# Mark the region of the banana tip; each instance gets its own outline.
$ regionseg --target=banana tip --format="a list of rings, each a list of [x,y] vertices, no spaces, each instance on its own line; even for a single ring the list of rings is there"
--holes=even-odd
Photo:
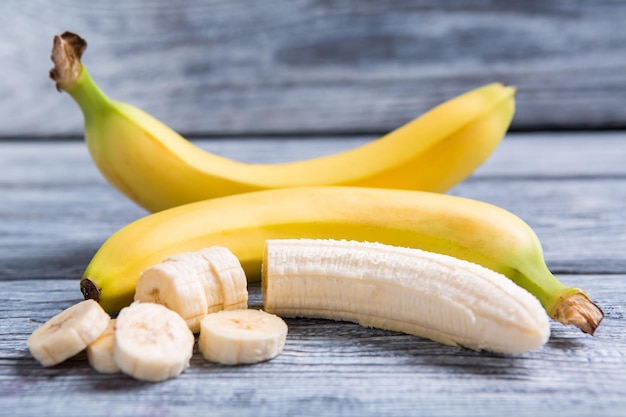
[[[100,301],[100,291],[92,280],[88,278],[83,278],[80,282],[80,289],[85,299],[92,299],[98,302]]]
[[[515,85],[507,83],[507,82],[500,81],[499,84],[504,88],[508,89],[514,94],[518,93],[517,92],[517,88]]]

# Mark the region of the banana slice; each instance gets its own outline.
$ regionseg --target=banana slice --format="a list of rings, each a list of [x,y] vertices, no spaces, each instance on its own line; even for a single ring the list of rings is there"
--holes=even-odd
[[[86,350],[88,361],[93,368],[102,373],[117,373],[121,371],[115,362],[113,357],[114,343],[114,336],[116,319],[111,319],[105,331],[95,340],[87,346]]]
[[[195,339],[186,322],[178,314],[162,305],[154,303],[145,303],[135,302],[121,310],[117,318],[113,356],[121,371],[137,379],[154,382],[161,381],[180,375],[189,365]]]
[[[179,314],[186,322],[188,326],[194,333],[199,331],[200,321],[207,313],[208,309],[205,293],[202,283],[198,277],[200,266],[197,262],[165,260],[161,263],[153,266],[143,272],[137,284],[134,300],[142,302],[150,302],[160,304]]]
[[[209,314],[201,321],[201,328],[198,342],[199,348],[204,358],[210,361],[229,365],[257,363],[271,359],[281,353],[284,347],[288,330],[286,323],[279,317],[260,310],[248,309],[241,310],[226,310]]]
[[[192,332],[198,333],[200,329],[200,321],[206,314],[224,309],[247,308],[248,297],[247,286],[247,279],[239,261],[227,248],[214,246],[194,252],[186,252],[165,258],[162,262],[146,269],[141,275],[136,287],[134,301],[151,302],[161,304],[178,313],[187,323]]]
[[[246,309],[248,300],[247,283],[247,278],[239,260],[229,249],[219,246],[214,246],[201,251],[202,255],[210,265],[214,280],[218,281],[220,285],[222,296],[223,309],[227,310],[236,309]]]
[[[95,300],[85,300],[70,307],[53,317],[34,331],[27,341],[28,348],[33,356],[45,367],[53,366],[75,355],[83,350],[104,332],[111,318]]]

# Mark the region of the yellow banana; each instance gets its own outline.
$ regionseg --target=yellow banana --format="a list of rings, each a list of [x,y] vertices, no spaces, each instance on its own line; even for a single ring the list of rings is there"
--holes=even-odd
[[[80,60],[87,43],[77,35],[68,32],[55,37],[52,57],[56,67],[50,73],[58,88],[70,94],[82,110],[85,122],[84,130],[86,143],[93,160],[105,178],[120,191],[141,206],[152,212],[195,201],[245,192],[298,186],[335,185],[419,190],[444,192],[466,178],[490,156],[509,127],[515,108],[515,88],[495,83],[478,88],[450,100],[377,140],[347,151],[323,157],[279,164],[247,164],[210,153],[196,146],[159,121],[137,108],[108,98],[98,87]]]
[[[97,252],[86,269],[80,284],[84,297],[97,299],[106,311],[114,312],[132,302],[136,284],[142,271],[172,255],[199,250],[214,245],[227,247],[240,261],[249,280],[260,280],[264,244],[269,239],[299,238],[342,239],[373,242],[419,249],[451,256],[476,263],[506,276],[537,297],[550,316],[564,324],[573,324],[588,333],[593,333],[603,317],[602,312],[582,290],[564,285],[549,270],[544,261],[540,242],[532,229],[521,219],[508,211],[483,202],[445,194],[416,191],[337,186],[333,187],[299,187],[253,192],[197,202],[154,213],[131,223],[113,234]]]

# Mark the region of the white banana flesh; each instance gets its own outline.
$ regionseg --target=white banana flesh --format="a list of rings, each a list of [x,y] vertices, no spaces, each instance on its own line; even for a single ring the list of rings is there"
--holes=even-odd
[[[116,319],[111,319],[105,331],[95,340],[87,346],[86,350],[88,361],[93,368],[99,372],[104,373],[116,373],[120,372],[120,369],[115,362],[113,356],[115,338],[114,334],[115,330]]]
[[[504,276],[478,265],[448,256],[419,250],[366,242],[306,239],[278,239],[265,242],[262,283],[265,310],[283,317],[310,317],[352,321],[365,326],[398,331],[423,337],[449,345],[510,354],[520,354],[539,348],[549,340],[550,330],[549,318],[536,298]]]
[[[82,351],[105,331],[110,321],[110,317],[95,300],[85,300],[66,309],[53,317],[34,331],[26,342],[33,357],[46,367],[53,366],[66,360]]]
[[[163,305],[179,314],[186,322],[191,331],[197,334],[200,330],[200,322],[206,314],[216,311],[247,308],[248,299],[247,280],[245,273],[238,259],[226,247],[214,246],[197,251],[181,253],[164,259],[161,263],[149,267],[141,274],[136,287],[134,301],[151,302]]]
[[[154,303],[145,303],[135,302],[121,310],[117,318],[113,357],[122,372],[140,380],[155,382],[161,381],[178,376],[188,368],[193,351],[195,339],[186,322],[178,314],[162,305]]]
[[[287,324],[279,317],[260,310],[244,309],[240,310],[221,311],[207,315],[202,321],[198,343],[199,349],[206,360],[228,365],[245,364],[251,364],[269,360],[280,354],[284,347],[288,330]]]

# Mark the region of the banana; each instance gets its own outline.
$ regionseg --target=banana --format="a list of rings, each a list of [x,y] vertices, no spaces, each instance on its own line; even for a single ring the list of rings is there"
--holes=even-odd
[[[105,178],[123,194],[147,210],[154,212],[191,202],[246,192],[300,186],[334,185],[419,190],[444,192],[466,178],[489,157],[507,131],[515,110],[515,88],[498,83],[482,86],[445,102],[377,140],[347,151],[322,157],[277,164],[248,164],[209,153],[191,143],[160,121],[131,105],[110,99],[96,84],[80,60],[87,43],[76,34],[68,32],[54,37],[52,59],[55,65],[50,74],[58,89],[67,92],[78,104],[84,116],[84,135],[91,157]]]
[[[129,306],[121,310],[117,318],[114,335],[113,359],[122,372],[140,380],[155,382],[161,381],[178,376],[188,368],[193,351],[195,340],[194,336],[183,319],[178,314],[160,304],[135,302]]]
[[[550,326],[547,314],[535,297],[501,274],[475,264],[445,255],[413,249],[367,242],[301,239],[266,240],[263,262],[262,288],[265,311],[284,317],[308,317],[350,321],[366,326],[398,331],[423,337],[449,345],[510,354],[524,353],[541,347],[549,340]]]
[[[99,372],[104,373],[117,373],[121,371],[115,362],[113,357],[114,343],[114,336],[116,319],[111,319],[105,331],[96,339],[87,346],[86,350],[88,361],[93,368]]]
[[[135,301],[156,303],[161,304],[178,313],[186,322],[192,332],[196,333],[200,332],[200,322],[206,314],[221,310],[247,308],[248,297],[246,276],[237,258],[226,248],[215,246],[195,252],[187,252],[166,258],[160,263],[149,267],[142,273],[137,283],[134,297]]]
[[[111,318],[98,303],[93,300],[84,300],[64,310],[50,319],[34,331],[27,340],[27,345],[33,357],[46,367],[54,366],[77,354],[82,351],[105,331]]]
[[[284,347],[288,330],[287,324],[279,317],[261,310],[247,309],[222,311],[206,315],[201,322],[201,328],[198,343],[199,349],[205,359],[209,361],[228,365],[245,364],[251,364],[269,360],[280,354]]]
[[[533,230],[521,219],[508,211],[487,203],[456,196],[428,192],[351,187],[300,187],[241,194],[193,203],[145,216],[123,227],[107,239],[89,263],[80,282],[84,297],[97,299],[107,311],[114,312],[132,302],[136,284],[142,271],[168,256],[216,245],[226,247],[239,259],[249,281],[259,280],[265,240],[271,239],[301,238],[343,239],[374,242],[426,250],[470,261],[503,274],[538,298],[550,316],[565,325],[572,324],[592,335],[604,315],[581,289],[567,287],[551,273],[545,263],[540,242]]]

